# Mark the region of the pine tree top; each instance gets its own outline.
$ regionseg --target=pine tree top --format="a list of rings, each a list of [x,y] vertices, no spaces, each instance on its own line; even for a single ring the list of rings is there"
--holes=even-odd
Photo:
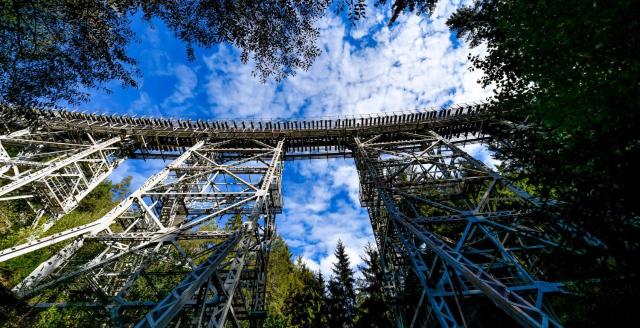
[[[332,270],[334,273],[341,281],[346,282],[349,278],[353,279],[354,271],[351,269],[350,260],[343,243],[339,240],[334,253],[337,259],[337,261],[334,265]]]

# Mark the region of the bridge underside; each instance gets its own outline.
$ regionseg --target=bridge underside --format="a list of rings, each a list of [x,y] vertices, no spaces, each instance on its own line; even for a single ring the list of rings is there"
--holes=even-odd
[[[548,222],[537,200],[461,150],[458,146],[490,139],[491,116],[481,104],[438,110],[305,121],[190,121],[98,115],[46,110],[24,110],[1,105],[0,115],[7,131],[0,138],[0,201],[27,201],[39,214],[50,217],[45,229],[71,210],[125,158],[166,158],[171,162],[104,216],[91,223],[0,251],[0,261],[6,261],[56,244],[64,246],[12,290],[38,308],[73,305],[99,309],[110,314],[113,325],[166,326],[170,324],[221,327],[247,320],[251,326],[260,327],[265,317],[265,287],[270,245],[275,233],[275,218],[282,208],[281,184],[284,160],[342,157],[354,157],[360,177],[361,204],[368,210],[385,274],[386,290],[399,327],[449,326],[465,326],[479,318],[475,310],[488,304],[500,315],[528,327],[561,326],[546,306],[545,294],[561,291],[561,284],[544,281],[545,255],[556,245],[553,222]]]

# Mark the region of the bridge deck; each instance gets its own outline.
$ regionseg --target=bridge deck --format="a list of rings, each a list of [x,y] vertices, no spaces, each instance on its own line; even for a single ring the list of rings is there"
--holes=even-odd
[[[485,103],[472,103],[474,104],[456,105],[447,108],[434,108],[412,111],[369,114],[331,118],[296,120],[189,120],[85,113],[64,110],[42,109],[20,110],[12,106],[0,105],[0,117],[3,121],[24,126],[34,126],[34,122],[38,122],[37,127],[50,131],[88,132],[97,135],[126,137],[133,142],[132,148],[137,150],[139,156],[153,156],[156,151],[170,152],[175,151],[179,152],[201,139],[207,138],[215,140],[226,139],[247,140],[245,139],[268,140],[286,139],[287,158],[312,158],[318,151],[321,157],[348,156],[350,151],[344,146],[351,144],[353,136],[368,136],[381,133],[413,132],[417,133],[432,130],[447,138],[456,139],[464,142],[483,139],[483,128],[491,116]],[[160,156],[172,156],[169,152]]]

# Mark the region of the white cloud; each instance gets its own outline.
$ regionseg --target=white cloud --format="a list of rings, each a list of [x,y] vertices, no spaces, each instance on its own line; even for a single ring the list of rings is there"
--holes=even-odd
[[[497,166],[502,162],[492,157],[494,155],[488,150],[486,145],[475,143],[477,144],[472,144],[466,145],[461,147],[461,149],[475,158],[481,161],[490,168],[495,170]]]
[[[181,64],[174,67],[172,71],[178,81],[173,93],[169,97],[165,99],[163,106],[180,105],[193,98],[194,96],[194,92],[196,88],[198,83],[198,79],[196,73],[190,68]]]
[[[160,34],[157,28],[151,24],[150,24],[146,26],[144,30],[144,34],[146,39],[152,46],[157,47],[161,45],[161,39]]]
[[[373,236],[367,213],[358,203],[358,179],[353,160],[328,160],[306,161],[287,163],[286,175],[283,188],[286,196],[284,214],[277,218],[278,229],[290,246],[294,248],[295,254],[303,257],[303,262],[314,270],[321,270],[326,276],[330,276],[335,257],[333,253],[339,239],[343,242],[354,269],[360,264],[364,246],[369,242],[373,242]]]
[[[153,56],[149,55],[149,66],[154,66],[153,75],[159,77],[170,76],[175,78],[176,83],[173,87],[173,92],[160,103],[150,95],[148,91],[141,87],[137,93],[139,97],[130,104],[128,110],[129,114],[158,116],[162,116],[167,113],[174,115],[178,115],[193,105],[189,102],[197,95],[198,79],[197,73],[198,67],[192,68],[182,64],[175,65],[168,61],[162,64],[154,63]],[[157,54],[167,53],[154,50],[150,53]],[[155,67],[161,65],[164,67]]]
[[[130,104],[129,109],[129,113],[141,113],[158,114],[159,112],[157,104],[151,99],[147,92],[141,91],[137,99]]]
[[[387,18],[371,6],[367,20],[354,27],[349,27],[338,17],[330,16],[318,23],[321,32],[319,47],[325,50],[308,72],[301,72],[278,85],[272,81],[262,85],[251,74],[252,66],[240,64],[233,49],[225,47],[204,60],[211,74],[207,83],[207,93],[212,112],[217,117],[237,117],[260,116],[274,117],[307,116],[323,116],[390,111],[442,105],[449,101],[457,103],[483,99],[490,95],[490,90],[484,90],[476,82],[481,75],[480,71],[470,71],[467,57],[470,52],[483,53],[483,47],[471,50],[463,42],[456,48],[450,38],[450,33],[445,23],[447,18],[460,5],[452,2],[440,3],[431,18],[410,15],[401,17],[393,27],[384,26]],[[346,41],[348,36],[357,41],[353,43]]]
[[[242,64],[239,60],[236,52],[228,46],[221,46],[218,51],[211,56],[202,58],[210,73],[205,87],[209,102],[215,110],[215,117],[228,118],[266,116],[273,117],[284,116],[285,113],[283,109],[286,105],[288,98],[297,98],[288,91],[278,93],[274,83],[263,84],[252,74],[253,66]]]

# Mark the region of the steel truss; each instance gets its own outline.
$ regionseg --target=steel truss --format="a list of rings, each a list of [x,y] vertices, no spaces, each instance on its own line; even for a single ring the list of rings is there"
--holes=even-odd
[[[501,309],[495,313],[527,327],[561,326],[545,303],[545,294],[561,291],[562,285],[547,281],[544,271],[549,249],[557,246],[555,228],[571,232],[578,229],[557,218],[552,222],[543,212],[541,203],[457,147],[461,143],[486,140],[491,124],[498,124],[482,103],[443,109],[300,121],[192,121],[100,115],[41,109],[22,111],[0,104],[0,120],[14,132],[0,137],[0,201],[27,200],[39,214],[49,212],[52,221],[71,210],[125,158],[162,157],[174,160],[101,218],[93,222],[0,251],[0,263],[56,244],[62,249],[38,267],[12,291],[37,308],[80,306],[102,310],[110,315],[114,326],[163,327],[168,325],[222,327],[247,319],[252,327],[260,327],[265,314],[265,285],[270,243],[275,231],[275,215],[282,210],[281,188],[283,160],[340,157],[355,157],[361,185],[361,203],[368,209],[398,327],[434,326],[451,327],[465,326],[477,317],[476,309]],[[591,236],[584,241],[598,246],[602,242]],[[34,129],[31,117],[47,124]]]
[[[252,325],[258,326],[265,315],[264,298],[269,246],[274,233],[274,217],[282,208],[281,184],[283,140],[270,143],[252,140],[227,140],[216,142],[201,141],[188,149],[164,169],[151,177],[139,188],[108,213],[95,222],[26,244],[15,247],[22,254],[63,241],[69,242],[61,251],[35,269],[28,277],[13,289],[19,296],[35,301],[38,307],[65,306],[55,301],[62,295],[86,306],[102,307],[109,311],[115,326],[143,317],[136,327],[163,327],[173,322],[198,326],[223,327],[229,322],[251,319]]]
[[[45,226],[46,229],[59,217],[73,210],[86,195],[109,175],[123,160],[119,145],[121,137],[95,138],[89,133],[78,135],[65,132],[34,131],[24,129],[0,137],[0,201],[7,201],[19,199],[36,200],[39,206],[38,210],[42,215],[46,211],[52,216]]]
[[[488,299],[519,324],[528,327],[560,327],[559,321],[544,306],[543,297],[545,293],[561,291],[561,285],[544,281],[544,253],[557,245],[547,232],[550,225],[540,213],[539,202],[445,139],[432,131],[425,134],[404,133],[393,135],[383,134],[364,140],[356,138],[355,157],[361,181],[361,202],[368,208],[378,248],[380,252],[390,293],[395,302],[395,312],[399,327],[431,326],[454,327],[465,326],[474,315],[468,311],[471,305]]]

